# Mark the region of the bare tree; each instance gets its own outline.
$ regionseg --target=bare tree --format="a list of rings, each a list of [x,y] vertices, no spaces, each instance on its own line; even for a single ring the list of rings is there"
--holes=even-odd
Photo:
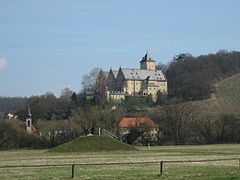
[[[204,143],[225,143],[227,142],[238,143],[240,140],[239,132],[240,128],[240,119],[236,116],[233,114],[228,114],[220,113],[216,115],[218,116],[214,116],[210,114],[205,116],[201,119],[197,121],[197,128],[201,135],[205,141]]]
[[[191,137],[192,124],[194,117],[193,109],[189,103],[183,103],[179,104],[173,105],[168,105],[161,107],[156,108],[152,114],[152,119],[156,121],[160,126],[160,130],[163,136],[168,136],[169,139],[173,139],[175,145],[185,144],[186,140]]]
[[[88,73],[83,76],[81,83],[84,90],[90,90],[94,91],[97,90],[97,80],[99,73],[102,70],[99,68],[95,68],[93,69]]]
[[[77,127],[80,131],[81,129],[85,135],[90,134],[88,133],[94,134],[94,133],[98,126],[100,117],[100,112],[98,107],[94,106],[90,107],[79,107],[72,112],[72,117],[71,115],[70,120],[75,126],[76,129]]]
[[[60,97],[64,98],[64,97],[68,98],[66,97],[70,98],[71,98],[71,97],[73,93],[74,92],[67,87],[65,87],[62,91]]]
[[[67,142],[75,138],[76,137],[74,133],[73,132],[72,124],[66,120],[52,120],[48,121],[42,120],[38,120],[36,124],[38,135],[45,138],[49,140],[51,144],[51,147]]]
[[[19,129],[20,128],[16,125],[16,121],[10,120],[0,120],[0,148],[5,146],[6,144],[10,144],[16,139],[17,139],[19,132],[18,133]]]

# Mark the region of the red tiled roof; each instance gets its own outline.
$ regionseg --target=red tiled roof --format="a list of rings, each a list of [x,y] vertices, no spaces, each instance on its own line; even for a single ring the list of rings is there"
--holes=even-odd
[[[122,118],[119,124],[119,127],[123,128],[136,127],[143,125],[144,126],[151,127],[155,127],[158,125],[155,122],[148,118]]]
[[[32,131],[35,132],[36,132],[36,129],[34,125],[32,125]]]

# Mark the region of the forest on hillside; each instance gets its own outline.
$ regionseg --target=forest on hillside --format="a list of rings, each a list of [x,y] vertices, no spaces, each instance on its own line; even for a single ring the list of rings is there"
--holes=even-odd
[[[220,50],[214,54],[203,55],[195,57],[188,53],[179,54],[172,59],[167,65],[161,64],[158,65],[158,69],[162,69],[166,76],[168,81],[168,88],[169,97],[173,97],[182,98],[188,101],[205,99],[209,98],[214,91],[214,84],[218,82],[223,79],[227,78],[235,74],[240,73],[240,52],[234,51],[229,52],[225,50]],[[23,97],[0,97],[0,112],[15,112],[23,107],[26,103],[28,98],[32,100],[38,96],[34,96],[29,98]],[[83,89],[88,88],[92,89],[96,89],[93,84],[94,78],[93,76],[100,72],[100,69],[96,68],[84,77],[86,78],[82,83]],[[81,93],[75,93],[70,90],[70,92],[66,92],[60,96],[64,96],[68,93],[74,93],[75,100],[77,96],[81,96]],[[99,85],[95,86],[100,86],[105,83],[99,81]],[[52,95],[55,97],[53,93],[45,93],[48,95]],[[80,99],[84,99],[82,96]],[[51,104],[51,101],[48,102]]]
[[[214,84],[221,80],[231,76],[235,74],[240,73],[240,52],[235,51],[229,52],[222,50],[215,54],[203,55],[195,57],[189,54],[181,54],[176,56],[169,64],[166,70],[166,74],[168,82],[169,88],[169,96],[174,97],[182,98],[186,100],[198,100],[205,99],[209,98],[214,91]]]
[[[53,93],[48,93],[38,96],[34,96],[27,98],[14,98],[0,97],[0,112],[12,112],[17,114],[20,120],[25,121],[27,110],[26,105],[30,106],[34,124],[41,133],[46,135],[45,139],[37,135],[30,136],[20,130],[16,131],[15,123],[0,121],[1,125],[0,132],[5,132],[5,134],[11,134],[7,138],[13,137],[11,144],[4,144],[5,141],[4,136],[0,136],[0,148],[3,147],[29,147],[32,141],[35,147],[52,147],[75,138],[81,135],[94,134],[98,132],[98,127],[105,128],[118,134],[118,128],[119,120],[123,117],[151,117],[159,126],[160,131],[157,141],[152,142],[151,138],[142,136],[149,129],[143,125],[141,128],[131,128],[129,135],[125,137],[129,143],[133,143],[137,138],[141,136],[141,143],[144,144],[150,143],[155,144],[194,144],[217,143],[233,143],[240,142],[240,119],[237,114],[225,113],[220,109],[214,112],[214,117],[211,113],[205,114],[198,110],[201,116],[197,115],[195,109],[207,108],[205,101],[195,101],[209,98],[215,90],[214,85],[218,82],[235,74],[240,73],[240,52],[235,51],[229,52],[222,50],[214,54],[205,55],[194,57],[189,54],[180,54],[174,57],[172,61],[167,65],[160,65],[157,67],[162,69],[167,77],[169,89],[169,94],[165,95],[159,92],[156,103],[152,101],[151,96],[147,97],[129,97],[119,102],[106,100],[106,78],[103,71],[97,67],[83,77],[82,84],[83,89],[78,93],[74,92],[67,88],[63,89],[60,97],[56,97]],[[86,98],[85,94],[85,90],[90,90],[99,93],[91,99]],[[21,138],[26,138],[26,145]],[[205,105],[200,107],[201,103]],[[59,134],[55,132],[64,132]],[[202,102],[196,104],[195,102]]]
[[[27,101],[27,98],[25,97],[0,97],[0,112],[5,113],[3,112],[14,113],[19,109],[20,109],[24,107]]]

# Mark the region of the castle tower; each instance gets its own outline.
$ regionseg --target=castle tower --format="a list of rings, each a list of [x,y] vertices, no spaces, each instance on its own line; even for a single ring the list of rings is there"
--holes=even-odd
[[[32,131],[32,119],[30,109],[28,105],[28,113],[26,119],[26,128],[27,132],[31,133]]]
[[[147,52],[140,62],[140,69],[151,70],[156,70],[156,64],[155,64],[156,62],[149,56],[148,52]]]

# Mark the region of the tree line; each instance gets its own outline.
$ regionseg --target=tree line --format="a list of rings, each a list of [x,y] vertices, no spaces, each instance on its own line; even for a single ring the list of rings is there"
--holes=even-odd
[[[165,67],[165,73],[167,77],[169,88],[169,96],[175,97],[182,98],[189,101],[205,99],[209,98],[214,91],[213,85],[217,82],[223,79],[231,76],[235,74],[240,73],[240,52],[235,51],[229,52],[224,50],[220,50],[215,54],[203,55],[195,57],[189,54],[180,54],[174,57],[172,61],[168,64],[167,70]],[[164,67],[162,64],[160,67]]]
[[[160,92],[157,95],[157,101],[153,102],[150,96],[143,96],[137,97],[129,96],[124,100],[118,102],[111,100],[108,101],[106,95],[106,76],[104,71],[98,68],[94,69],[84,76],[82,80],[82,85],[83,89],[77,93],[72,91],[68,88],[63,89],[61,94],[58,98],[52,93],[49,92],[43,95],[10,100],[6,98],[0,98],[5,100],[1,107],[6,106],[10,112],[15,112],[21,121],[25,121],[26,115],[26,105],[30,105],[33,118],[33,123],[38,130],[36,134],[32,135],[27,134],[19,129],[12,131],[16,127],[14,121],[10,121],[0,120],[0,126],[3,127],[0,132],[0,148],[13,147],[15,141],[15,147],[52,147],[63,143],[73,139],[81,135],[96,134],[99,127],[108,129],[116,133],[120,132],[118,125],[122,117],[151,117],[159,126],[159,130],[157,140],[153,142],[147,137],[143,137],[144,132],[149,131],[149,128],[145,127],[136,128],[132,127],[127,138],[129,143],[133,143],[141,135],[143,144],[151,143],[156,145],[167,144],[197,144],[220,143],[240,143],[240,138],[239,134],[240,128],[240,118],[235,115],[219,113],[217,118],[210,114],[198,119],[196,115],[191,101],[209,98],[214,91],[213,84],[219,81],[240,72],[240,53],[235,51],[231,52],[227,52],[222,50],[215,54],[205,55],[194,57],[189,54],[179,54],[167,65],[161,64],[157,67],[162,69],[167,77],[169,88],[169,94],[165,95]],[[86,92],[94,92],[95,95],[90,98],[86,97]],[[24,144],[20,142],[30,142]]]
[[[27,98],[25,97],[0,97],[0,112],[5,113],[3,112],[14,113],[19,109],[25,106],[25,104],[27,100]]]

